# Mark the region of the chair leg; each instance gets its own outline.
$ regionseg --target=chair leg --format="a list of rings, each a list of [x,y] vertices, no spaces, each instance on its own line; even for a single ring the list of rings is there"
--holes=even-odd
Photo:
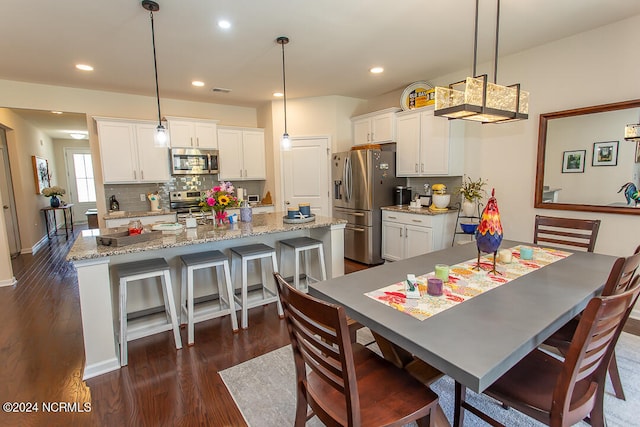
[[[611,379],[615,394],[616,397],[621,400],[626,400],[617,364],[615,349],[612,354],[611,360],[608,367],[608,372]]]
[[[188,267],[182,262],[181,269],[181,284],[180,299],[180,303],[178,307],[180,315],[180,325],[187,323],[187,314],[188,310],[186,305],[187,297],[187,291],[186,287],[187,279],[187,271]]]
[[[454,416],[454,420],[453,427],[459,427],[463,425],[464,421],[464,409],[462,405],[466,398],[466,386],[461,384],[456,381],[455,386],[455,397]]]
[[[120,313],[120,362],[121,366],[125,366],[128,364],[127,343],[127,281],[123,279],[120,279],[119,289]]]
[[[294,249],[294,254],[295,252],[294,259],[294,287],[298,290],[300,290],[300,281],[299,283],[300,275],[300,252],[298,249]]]
[[[166,292],[166,298],[168,302],[170,313],[171,322],[174,334],[176,349],[182,349],[182,344],[176,312],[175,306],[176,307],[174,299],[169,270],[165,270],[163,275],[165,294]]]
[[[247,303],[248,299],[247,290],[247,261],[244,257],[241,260],[241,278],[242,282],[241,297],[242,304],[241,317],[241,325],[242,329],[248,329],[248,312]]]
[[[231,280],[230,271],[228,262],[224,262],[223,267],[228,301],[233,332],[238,332],[238,325],[236,312],[235,308],[234,291],[233,283]],[[221,292],[221,289],[218,290]]]
[[[194,345],[194,293],[193,286],[194,288],[193,277],[194,273],[192,268],[188,266],[187,279],[187,317],[188,341],[188,345]]]
[[[280,299],[280,297],[276,298],[277,310],[279,318],[284,318],[284,314]],[[273,252],[271,256],[272,260],[273,272],[277,271],[277,262],[275,252]],[[275,290],[275,291],[277,295],[277,286]]]

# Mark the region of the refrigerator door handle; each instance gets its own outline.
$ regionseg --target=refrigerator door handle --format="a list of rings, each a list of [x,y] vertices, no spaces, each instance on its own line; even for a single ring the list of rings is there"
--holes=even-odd
[[[352,179],[351,160],[349,155],[345,159],[344,175],[345,189],[345,201],[350,203],[352,195]]]

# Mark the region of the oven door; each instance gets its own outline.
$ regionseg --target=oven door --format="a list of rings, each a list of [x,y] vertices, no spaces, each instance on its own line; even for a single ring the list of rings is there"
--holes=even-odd
[[[171,149],[171,156],[172,174],[175,175],[211,174],[210,169],[210,157],[208,153],[195,149]]]

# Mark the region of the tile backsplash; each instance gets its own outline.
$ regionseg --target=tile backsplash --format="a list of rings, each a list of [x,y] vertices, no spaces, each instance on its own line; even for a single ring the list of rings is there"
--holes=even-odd
[[[219,182],[216,175],[188,175],[184,176],[173,176],[170,181],[163,183],[125,184],[104,184],[107,210],[109,207],[109,198],[114,195],[122,211],[147,211],[150,207],[150,203],[146,198],[146,194],[158,192],[160,199],[160,208],[165,209],[169,209],[169,192],[181,190],[198,190],[203,191],[211,188]],[[248,194],[259,194],[261,199],[263,196],[265,181],[238,181],[233,182],[234,186],[245,188]],[[145,195],[145,199],[141,201],[141,194]]]

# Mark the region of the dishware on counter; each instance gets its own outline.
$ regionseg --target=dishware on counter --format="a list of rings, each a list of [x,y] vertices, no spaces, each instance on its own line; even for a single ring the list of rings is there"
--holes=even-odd
[[[310,203],[300,203],[298,207],[299,207],[299,212],[306,217],[311,215],[311,212]]]
[[[498,255],[499,261],[503,263],[508,264],[512,262],[512,253],[510,249],[503,249],[499,250]]]
[[[432,296],[441,296],[443,292],[443,280],[437,277],[431,277],[427,279],[427,293]]]
[[[449,265],[443,264],[436,264],[435,267],[435,277],[441,280],[446,283],[449,279],[449,272],[450,268]]]
[[[433,194],[432,199],[432,206],[435,206],[436,209],[447,209],[449,205],[451,195],[449,194]]]
[[[287,210],[287,218],[291,219],[295,219],[300,217],[300,213],[299,208],[295,207],[288,207]]]
[[[533,248],[528,246],[521,246],[520,249],[520,258],[523,260],[532,260],[533,258]]]

